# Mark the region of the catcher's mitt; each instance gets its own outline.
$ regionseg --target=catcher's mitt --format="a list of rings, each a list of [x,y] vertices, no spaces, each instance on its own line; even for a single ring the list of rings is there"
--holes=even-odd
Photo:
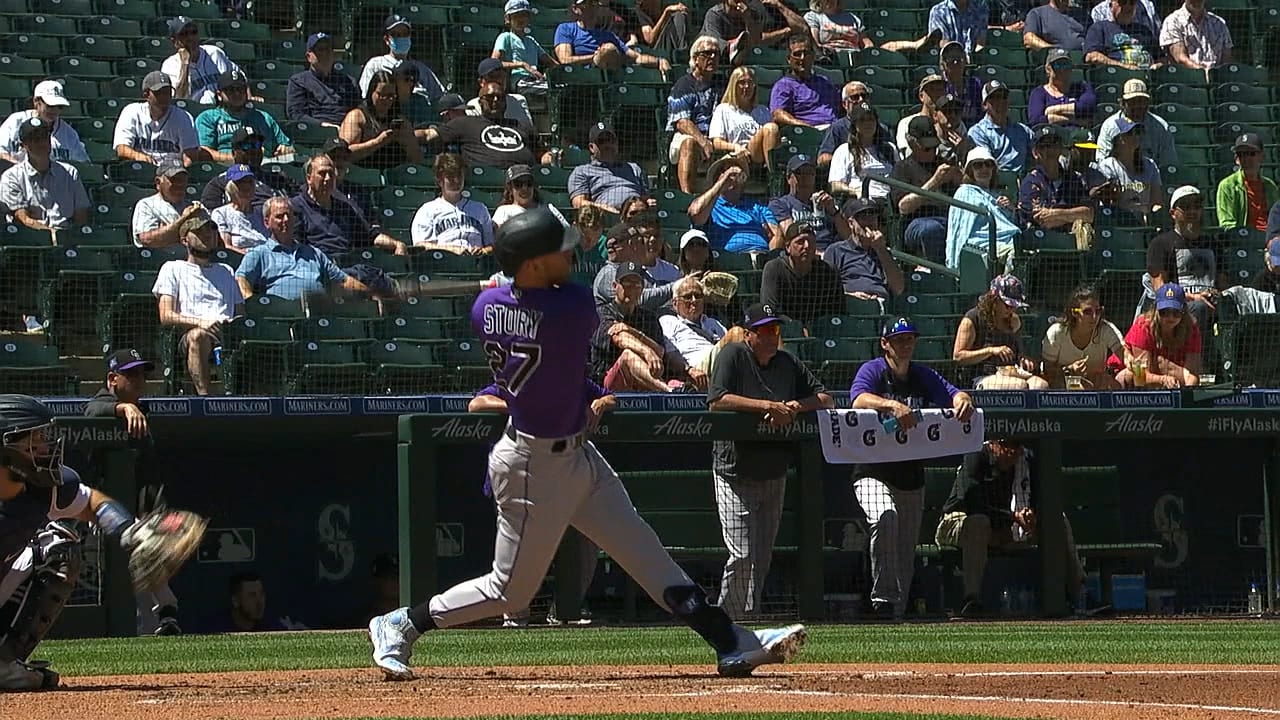
[[[168,580],[198,548],[207,525],[207,519],[193,513],[179,510],[164,509],[153,513],[135,523],[123,536],[123,545],[130,550],[129,567],[135,590],[139,592],[151,591]]]
[[[729,303],[735,295],[738,288],[738,277],[725,272],[713,271],[704,275],[701,280],[706,292],[708,301],[714,304],[725,305]]]

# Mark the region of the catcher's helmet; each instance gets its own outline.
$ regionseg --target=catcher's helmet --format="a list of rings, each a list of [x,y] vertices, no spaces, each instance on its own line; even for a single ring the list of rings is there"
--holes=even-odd
[[[514,277],[524,261],[554,253],[562,252],[572,249],[577,241],[575,233],[571,232],[548,210],[537,208],[522,213],[510,219],[499,228],[494,243],[494,254],[502,272],[509,277]]]
[[[14,480],[38,487],[51,487],[62,484],[63,440],[55,430],[53,414],[43,403],[28,395],[4,394],[0,396],[0,466],[8,470]]]

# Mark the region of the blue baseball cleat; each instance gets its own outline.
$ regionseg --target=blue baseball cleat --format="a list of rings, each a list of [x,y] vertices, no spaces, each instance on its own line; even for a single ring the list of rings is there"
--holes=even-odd
[[[724,677],[749,677],[759,665],[786,663],[800,653],[808,633],[803,625],[797,624],[781,628],[770,628],[754,631],[735,626],[739,639],[739,648],[733,652],[718,656],[718,673]]]
[[[412,646],[420,635],[409,620],[406,607],[372,618],[368,626],[370,640],[373,646],[373,663],[384,672],[387,680],[410,680],[414,678],[414,674],[409,664],[412,654]]]

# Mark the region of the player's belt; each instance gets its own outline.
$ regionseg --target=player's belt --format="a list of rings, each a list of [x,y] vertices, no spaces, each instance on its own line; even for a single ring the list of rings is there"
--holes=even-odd
[[[506,437],[514,441],[521,441],[528,445],[546,447],[550,452],[557,453],[578,448],[585,444],[587,437],[585,432],[566,437],[553,439],[541,438],[518,431],[513,426],[508,425],[505,430]]]

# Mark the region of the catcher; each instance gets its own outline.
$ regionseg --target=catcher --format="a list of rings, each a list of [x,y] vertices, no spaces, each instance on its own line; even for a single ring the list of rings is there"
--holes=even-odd
[[[29,661],[32,653],[56,620],[78,580],[81,557],[81,538],[69,527],[75,520],[94,523],[129,552],[134,586],[140,592],[151,591],[170,577],[197,547],[206,524],[204,519],[183,511],[166,510],[138,520],[115,499],[82,484],[78,473],[62,464],[63,439],[59,435],[48,407],[26,395],[0,394],[0,691],[28,691],[57,688],[60,678],[46,663]]]

